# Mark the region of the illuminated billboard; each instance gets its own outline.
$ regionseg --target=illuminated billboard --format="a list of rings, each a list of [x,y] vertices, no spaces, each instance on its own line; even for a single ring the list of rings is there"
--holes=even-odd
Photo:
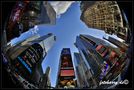
[[[21,18],[24,13],[25,8],[27,4],[28,3],[22,2],[16,2],[15,6],[14,7],[11,12],[11,14],[9,20],[8,28],[11,28],[9,29],[13,28],[13,27],[16,23],[20,21]]]
[[[74,80],[61,80],[60,83],[61,86],[63,86],[63,88],[75,88],[75,84],[76,84]]]
[[[23,64],[30,73],[32,73],[32,71],[30,67],[29,67],[27,63],[26,65],[26,63],[21,57],[17,57],[19,61]]]
[[[41,46],[38,44],[36,43],[32,45],[25,50],[21,53],[14,59],[12,61],[13,66],[14,65],[17,70],[17,72],[21,73],[22,74],[27,74],[25,73],[29,74],[30,73],[31,74],[36,65],[36,63],[38,63],[41,58],[43,54],[43,52],[42,54],[43,50]]]
[[[106,62],[105,61],[101,70],[100,79],[101,81],[105,75],[106,76],[107,73],[110,68],[109,64]]]
[[[70,56],[64,56],[60,59],[62,59],[61,62],[61,68],[67,67],[65,68],[69,67],[73,67],[72,60]]]
[[[61,76],[74,76],[74,70],[61,70],[60,75]]]

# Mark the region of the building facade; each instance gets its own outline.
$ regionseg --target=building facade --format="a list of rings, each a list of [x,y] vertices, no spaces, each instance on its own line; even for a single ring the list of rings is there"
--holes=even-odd
[[[12,67],[15,71],[16,72],[31,83],[36,84],[34,85],[38,85],[39,81],[43,74],[43,70],[42,69],[41,64],[47,53],[53,45],[56,39],[56,38],[52,33],[48,33],[50,34],[45,35],[28,42],[24,45],[19,44],[19,45],[9,49],[7,52],[7,56],[9,57],[11,64]]]
[[[82,2],[81,3],[81,8],[80,6],[82,13],[80,19],[90,28],[95,28],[100,30],[104,30],[106,33],[110,34],[114,34],[118,36],[118,37],[123,39],[126,40],[127,34],[128,29],[126,28],[128,27],[124,26],[123,18],[122,13],[116,1],[86,1]]]
[[[108,38],[103,37],[103,39],[104,39],[115,45],[120,48],[123,52],[126,52],[127,48],[128,50],[128,45],[123,42],[120,41],[114,38],[109,36]]]
[[[27,31],[31,28],[32,28],[36,25],[41,24],[45,24],[49,25],[47,24],[54,25],[56,22],[56,13],[52,7],[49,3],[48,1],[43,2],[43,1],[17,1],[15,5],[11,12],[11,14],[9,18],[8,18],[9,20],[5,23],[7,23],[5,27],[6,31],[7,41],[8,42],[12,39],[16,37],[19,37],[22,33]]]
[[[58,74],[57,77],[56,88],[75,88],[75,80],[74,82],[75,74],[73,65],[72,60],[70,49],[71,48],[63,48],[61,52],[61,54],[59,64]]]
[[[88,84],[87,83],[89,89],[90,88],[96,88],[98,86],[99,78],[101,72],[101,68],[103,64],[103,60],[101,56],[100,58],[100,56],[95,50],[96,46],[97,48],[97,43],[102,43],[100,42],[104,42],[100,40],[101,41],[99,42],[99,40],[100,39],[95,38],[91,36],[88,36],[92,38],[90,39],[88,39],[87,36],[81,35],[79,36],[77,36],[76,39],[75,45],[78,49],[81,56],[85,64],[86,65],[82,65],[86,67],[85,70],[86,79]],[[92,41],[93,39],[98,41],[98,42],[96,43]]]
[[[93,37],[89,35],[79,35],[81,36],[77,36],[76,40],[75,45],[78,49],[83,61],[85,62],[85,66],[88,68],[85,75],[87,75],[86,78],[88,82],[89,86],[88,88],[107,88],[113,85],[109,84],[111,85],[104,85],[100,86],[99,84],[101,80],[105,80],[103,81],[109,80],[114,81],[116,77],[117,79],[115,80],[120,80],[118,76],[124,71],[125,66],[127,63],[127,57],[125,53],[118,48],[114,48],[112,47],[104,41],[100,39]],[[78,54],[75,54],[76,60],[77,58],[77,63],[80,62],[80,56],[78,59]],[[78,64],[76,67],[78,68]],[[81,69],[80,69],[81,71],[83,70]],[[80,83],[82,82],[77,82]],[[83,66],[84,68],[84,65]],[[80,78],[80,75],[79,76]]]
[[[45,74],[40,78],[39,88],[42,89],[50,89],[51,88],[50,75],[50,67],[47,67]]]
[[[89,85],[87,79],[86,72],[87,68],[86,65],[81,56],[79,53],[74,53],[75,69],[76,71],[75,70],[76,75],[77,85],[78,88],[84,88],[89,87]]]

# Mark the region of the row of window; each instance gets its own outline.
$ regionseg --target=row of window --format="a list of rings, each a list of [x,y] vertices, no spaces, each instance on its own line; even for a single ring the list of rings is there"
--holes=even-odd
[[[26,89],[30,88],[31,89],[35,89],[35,87],[34,86],[29,84],[27,81],[23,81],[22,83],[24,84],[24,87],[29,87]]]

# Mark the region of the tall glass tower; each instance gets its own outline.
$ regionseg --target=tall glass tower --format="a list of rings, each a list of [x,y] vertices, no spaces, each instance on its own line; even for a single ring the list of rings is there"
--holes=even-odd
[[[42,69],[41,64],[47,53],[53,45],[56,40],[56,36],[55,36],[51,33],[48,34],[40,37],[39,38],[35,38],[35,39],[22,44],[16,44],[18,45],[14,47],[9,49],[7,52],[8,57],[11,63],[12,69],[17,73],[27,80],[32,83],[39,83],[40,78],[43,74],[43,70]]]
[[[75,53],[74,56],[76,60],[75,60],[78,64],[76,66],[76,70],[79,70],[79,72],[83,72],[84,74],[78,73],[77,74],[79,82],[80,83],[82,83],[81,85],[84,83],[80,81],[82,81],[83,80],[88,82],[87,86],[90,88],[109,88],[114,87],[116,86],[111,84],[107,85],[101,85],[99,84],[101,80],[105,81],[107,80],[116,81],[116,82],[121,80],[120,76],[123,71],[125,71],[125,67],[127,60],[127,58],[124,52],[123,52],[118,48],[113,47],[111,46],[103,40],[94,37],[89,35],[79,35],[81,36],[77,36],[76,39],[75,45],[78,49],[79,50],[79,54]],[[82,74],[83,76],[85,73],[86,81],[85,79],[80,77]],[[80,86],[80,85],[78,86],[82,87],[84,86]],[[83,63],[81,61],[85,62]],[[85,69],[83,68],[86,67]],[[83,79],[81,80],[79,79]],[[85,66],[84,64],[85,63]]]

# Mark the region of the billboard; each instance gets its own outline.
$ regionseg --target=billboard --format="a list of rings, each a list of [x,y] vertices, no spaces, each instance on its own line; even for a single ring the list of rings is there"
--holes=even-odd
[[[15,6],[14,7],[11,12],[10,19],[9,17],[8,27],[9,29],[13,28],[13,27],[21,18],[24,12],[25,8],[27,4],[28,3],[22,2],[16,2]]]
[[[70,67],[68,68],[72,67],[73,68],[72,60],[70,56],[63,56],[61,59],[61,68],[62,68],[66,67],[64,68]]]
[[[69,79],[71,80],[61,80],[60,83],[61,86],[65,86],[62,88],[75,88],[76,83],[74,82],[76,81]]]
[[[60,72],[60,76],[74,76],[74,70],[73,69],[71,70],[61,70]]]
[[[17,57],[18,59],[25,67],[31,74],[32,72],[32,71],[30,67],[29,67],[27,63],[26,65],[26,63],[21,57]]]

